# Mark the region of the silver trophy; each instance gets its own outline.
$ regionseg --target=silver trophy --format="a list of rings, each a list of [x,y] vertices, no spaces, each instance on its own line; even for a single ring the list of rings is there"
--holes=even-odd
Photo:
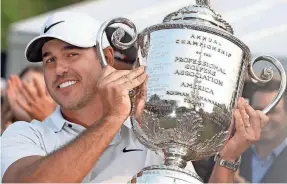
[[[264,68],[260,77],[256,76],[253,67],[255,63],[262,60],[272,63],[278,70],[281,76],[281,85],[277,95],[273,100],[262,112],[267,113],[278,103],[286,88],[286,75],[283,67],[278,60],[270,56],[260,56],[251,62],[251,53],[248,47],[233,35],[232,27],[210,8],[209,0],[197,0],[195,5],[188,6],[166,16],[161,24],[154,25],[145,29],[139,35],[132,21],[124,18],[115,18],[104,23],[99,32],[97,39],[101,63],[103,67],[107,65],[102,48],[102,36],[106,27],[116,23],[122,23],[130,27],[134,33],[133,41],[121,44],[120,39],[124,36],[124,30],[120,28],[115,31],[112,37],[113,44],[121,49],[126,49],[135,44],[138,48],[138,64],[146,66],[146,71],[149,76],[147,87],[147,96],[145,108],[140,122],[136,121],[133,115],[136,110],[137,94],[132,99],[133,107],[131,116],[134,133],[145,146],[154,151],[163,153],[165,158],[164,165],[157,165],[144,168],[140,176],[136,176],[133,180],[139,183],[201,183],[201,180],[196,173],[184,169],[188,161],[199,160],[213,155],[223,147],[233,129],[230,125],[232,114],[232,110],[236,105],[237,100],[242,94],[245,76],[247,72],[256,84],[268,83],[273,77],[272,68]]]

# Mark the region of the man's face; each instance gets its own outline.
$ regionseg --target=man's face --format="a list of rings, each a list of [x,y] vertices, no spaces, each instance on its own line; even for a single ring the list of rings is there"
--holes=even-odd
[[[60,40],[55,39],[49,41],[43,46],[42,51],[43,61],[44,75],[47,88],[52,98],[65,109],[74,110],[80,109],[89,103],[95,97],[96,91],[96,85],[99,78],[102,72],[102,70],[96,53],[95,48],[78,48]]]
[[[261,141],[273,141],[286,137],[287,129],[287,113],[284,106],[284,101],[283,97],[276,107],[271,111],[268,114],[269,119],[270,117],[270,121],[267,126],[263,128],[261,135]],[[256,92],[253,97],[253,102],[252,106],[256,109],[262,110],[264,108],[268,105],[275,96],[278,93],[275,91],[273,92]]]

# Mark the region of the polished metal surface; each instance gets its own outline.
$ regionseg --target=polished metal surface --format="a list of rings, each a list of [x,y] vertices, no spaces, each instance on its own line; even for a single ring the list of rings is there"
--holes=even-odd
[[[262,112],[266,114],[270,111],[278,104],[286,89],[287,82],[286,79],[286,73],[283,66],[282,65],[279,60],[271,56],[265,55],[267,56],[260,56],[254,59],[254,60],[249,66],[249,74],[253,80],[252,80],[256,85],[256,83],[260,83],[263,84],[271,81],[273,77],[273,71],[271,67],[264,68],[262,71],[260,78],[256,76],[256,75],[253,69],[255,63],[256,63],[262,60],[265,61],[272,63],[277,69],[279,72],[281,77],[281,81],[278,93],[274,98],[269,105],[262,110]]]
[[[208,26],[201,26],[197,24],[181,25],[183,24],[166,24],[153,26],[143,31],[139,36],[138,46],[139,48],[139,59],[140,65],[148,66],[146,69],[149,76],[148,84],[146,105],[142,121],[138,123],[132,118],[133,127],[138,137],[150,148],[156,150],[159,148],[165,153],[166,159],[169,159],[170,149],[165,149],[175,147],[175,153],[181,147],[187,149],[186,153],[177,155],[176,157],[182,157],[185,161],[202,159],[215,153],[224,145],[227,137],[231,119],[231,112],[235,105],[236,100],[241,96],[244,78],[248,63],[250,60],[250,52],[246,46],[230,34]]]
[[[200,22],[201,22],[201,24],[211,25],[215,25],[219,28],[232,34],[233,34],[233,29],[229,23],[227,22],[218,14],[210,7],[210,2],[207,0],[197,0],[195,5],[187,6],[175,12],[171,13],[164,18],[163,22],[172,22],[176,21],[177,23],[182,22],[184,25],[188,20],[188,25],[192,20],[195,24],[195,21]]]
[[[96,42],[97,50],[99,57],[100,63],[103,68],[106,66],[107,66],[107,61],[106,61],[103,49],[103,43],[102,45],[105,29],[109,26],[116,23],[122,23],[128,26],[133,30],[134,36],[130,42],[126,43],[119,42],[124,35],[124,31],[122,28],[118,28],[113,34],[112,37],[112,41],[114,45],[118,48],[123,50],[128,48],[132,46],[136,43],[138,34],[137,30],[134,24],[134,23],[127,19],[126,18],[118,17],[119,18],[114,18],[107,21],[102,24],[97,34]]]
[[[184,182],[192,183],[199,180],[195,177],[195,173],[183,172],[187,161],[198,160],[213,155],[222,148],[228,139],[234,127],[230,127],[232,112],[238,99],[242,94],[245,76],[248,72],[256,83],[267,83],[273,78],[273,71],[269,68],[265,68],[260,77],[254,75],[253,65],[260,60],[265,60],[275,65],[281,75],[281,84],[278,94],[274,99],[262,112],[268,113],[279,101],[286,89],[286,73],[278,60],[270,56],[261,56],[251,62],[251,53],[248,47],[233,35],[232,27],[210,8],[209,0],[198,0],[196,5],[188,6],[168,15],[164,18],[163,23],[149,27],[144,30],[127,45],[118,43],[122,34],[121,30],[116,31],[112,42],[125,49],[137,38],[138,56],[137,64],[146,67],[146,71],[149,77],[147,84],[147,97],[144,111],[141,120],[137,121],[134,116],[137,106],[137,94],[132,99],[132,107],[131,119],[134,132],[138,138],[145,146],[154,151],[163,153],[165,157],[165,165],[145,168],[143,174],[138,181],[145,183],[152,181],[167,181],[171,178],[175,179],[176,183],[180,183],[181,173],[194,179],[194,181],[188,180]],[[111,20],[104,24],[98,37],[99,41],[106,26],[113,22],[121,22],[131,27],[136,31],[131,22],[126,19],[119,18],[115,20]],[[167,177],[167,172],[173,175]]]
[[[184,184],[188,184],[192,183],[194,184],[198,184],[202,183],[202,180],[196,173],[188,171],[189,170],[180,169],[176,167],[161,165],[163,166],[151,166],[146,168],[139,174],[135,176],[134,177],[129,183],[161,183],[166,184],[171,183]]]

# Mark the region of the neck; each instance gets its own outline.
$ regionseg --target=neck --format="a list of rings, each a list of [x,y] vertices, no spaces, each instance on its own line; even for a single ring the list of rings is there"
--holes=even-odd
[[[71,110],[65,109],[62,107],[61,106],[61,111],[65,119],[73,123],[78,124],[86,128],[90,126],[100,119],[102,115],[102,107],[100,99],[98,95],[96,95],[94,99],[91,100],[89,104],[82,108],[77,110]]]
[[[265,158],[272,153],[272,151],[276,148],[285,140],[286,136],[281,136],[281,137],[275,140],[266,142],[264,141],[259,141],[259,142],[255,144],[256,151],[259,157],[261,158]]]

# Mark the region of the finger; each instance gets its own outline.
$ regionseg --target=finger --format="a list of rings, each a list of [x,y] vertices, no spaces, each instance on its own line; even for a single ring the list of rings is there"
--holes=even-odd
[[[129,70],[131,71],[127,74],[122,76],[113,82],[115,82],[117,84],[121,84],[125,83],[129,81],[131,81],[141,75],[145,72],[145,68],[146,67],[143,66],[139,67],[133,70]]]
[[[122,77],[124,77],[132,71],[129,70],[119,70],[112,72],[100,81],[100,85],[106,85],[112,82],[117,80],[118,79]]]
[[[252,128],[250,123],[249,121],[249,117],[246,112],[245,109],[245,105],[246,103],[244,99],[242,98],[240,98],[238,104],[238,108],[240,112],[242,118],[246,129],[246,130],[248,129],[249,131],[251,127]]]
[[[33,93],[32,91],[31,93],[31,91],[25,81],[22,86],[23,86],[22,91],[21,89],[21,94],[25,97],[25,101],[26,100],[28,104],[30,104],[34,103],[35,99],[35,97]]]
[[[10,105],[12,104],[10,103],[14,100],[12,99],[15,99],[15,95],[13,95],[13,93],[10,88],[7,88],[6,93],[7,99]]]
[[[247,113],[250,118],[249,119],[251,125],[254,132],[254,134],[255,138],[259,138],[261,133],[261,125],[259,116],[255,110],[248,104],[245,104],[245,109]]]
[[[21,79],[17,76],[15,76],[17,75],[13,76],[14,82],[15,80],[15,84],[17,88],[17,89],[21,89],[22,85],[22,83]]]
[[[236,130],[238,133],[244,133],[245,135],[246,131],[245,128],[244,123],[239,110],[237,108],[234,113],[234,117]]]
[[[11,80],[9,80],[8,83],[8,87],[6,91],[7,97],[9,102],[12,103],[10,102],[16,98],[16,94],[14,88],[14,87]]]
[[[146,73],[142,73],[141,75],[134,79],[130,81],[128,81],[122,84],[121,87],[122,89],[130,91],[128,90],[131,90],[139,86],[146,80],[147,76],[147,74]]]
[[[7,91],[13,89],[12,83],[10,79],[8,80],[7,81],[7,90],[6,88]]]
[[[24,101],[19,99],[18,97],[16,100],[15,100],[18,105],[27,112],[30,113],[31,111],[31,110],[28,104],[24,102]]]
[[[17,90],[15,88],[14,81],[12,76],[10,76],[10,79],[8,81],[8,88],[14,91]]]
[[[22,86],[22,82],[18,76],[14,75],[12,75],[11,78],[11,80],[13,88],[14,93],[17,94],[21,91]]]
[[[103,70],[103,72],[99,80],[100,82],[102,80],[107,76],[113,72],[117,70],[116,69],[108,65],[109,66],[106,66]]]
[[[34,79],[33,78],[33,83],[36,89],[36,92],[39,97],[43,97],[45,93],[43,87],[40,86],[42,85],[40,85],[38,80]]]
[[[257,114],[258,114],[261,121],[260,126],[261,124],[261,128],[265,127],[269,122],[269,117],[261,111],[260,110],[256,110]]]
[[[12,88],[12,86],[11,79],[8,79],[7,82],[7,89]]]

